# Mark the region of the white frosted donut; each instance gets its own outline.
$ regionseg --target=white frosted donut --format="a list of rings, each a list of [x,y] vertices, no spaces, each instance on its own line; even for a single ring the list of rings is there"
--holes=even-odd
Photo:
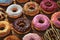
[[[7,8],[6,13],[10,16],[8,17],[15,18],[19,17],[22,13],[23,9],[20,5],[16,4],[13,4],[11,5]],[[16,11],[15,12],[11,9],[16,9]]]

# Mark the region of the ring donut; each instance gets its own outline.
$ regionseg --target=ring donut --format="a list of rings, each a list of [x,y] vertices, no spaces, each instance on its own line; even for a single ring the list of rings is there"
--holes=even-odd
[[[12,0],[3,0],[5,1],[1,0],[0,1],[0,5],[3,6],[7,6],[13,2]]]
[[[3,37],[9,34],[10,32],[10,26],[8,22],[6,21],[0,21],[0,37]]]
[[[60,28],[60,12],[56,12],[52,15],[51,20],[56,27],[59,28]]]
[[[39,31],[41,30],[42,31],[47,30],[45,29],[49,28],[50,24],[49,18],[46,16],[42,14],[38,14],[40,15],[37,15],[33,18],[32,23],[33,28],[34,28]]]
[[[40,3],[41,10],[47,14],[50,14],[56,11],[58,7],[58,5],[53,1],[49,0],[45,1],[47,0],[43,1]]]
[[[14,31],[19,34],[24,34],[30,31],[31,27],[30,29],[30,23],[28,19],[22,18],[18,18],[15,22],[14,20],[13,27],[13,31]]]
[[[39,13],[39,9],[40,11],[39,6],[36,2],[27,2],[24,6],[24,10],[25,14],[30,16],[34,16]]]
[[[23,9],[20,5],[16,4],[13,4],[11,5],[7,8],[6,13],[7,13],[9,17],[14,18],[19,18],[17,17],[21,16]]]

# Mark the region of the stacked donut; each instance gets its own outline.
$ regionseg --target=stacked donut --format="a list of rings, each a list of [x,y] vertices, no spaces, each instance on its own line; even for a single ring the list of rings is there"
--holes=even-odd
[[[5,1],[1,0],[0,1],[0,7],[1,5],[0,10],[0,36],[1,40],[60,40],[60,34],[59,36],[60,32],[59,34],[60,24],[60,10],[59,12],[60,8],[60,1],[58,0],[3,0]]]

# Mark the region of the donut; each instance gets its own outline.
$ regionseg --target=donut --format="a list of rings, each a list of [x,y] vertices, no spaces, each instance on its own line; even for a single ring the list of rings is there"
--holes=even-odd
[[[51,19],[52,23],[58,28],[60,28],[60,12],[56,12],[52,15]]]
[[[29,32],[31,28],[30,27],[30,21],[26,18],[18,18],[18,19],[14,21],[13,26],[13,31],[14,31],[19,34],[24,34]]]
[[[38,14],[40,15],[37,15],[33,18],[32,23],[32,27],[37,30],[40,31],[40,30],[43,31],[48,29],[50,25],[50,22],[48,17],[42,14]]]
[[[54,28],[51,28],[47,30],[46,31],[43,36],[43,39],[45,40],[49,39],[47,40],[57,40],[58,39],[59,40],[60,38],[60,36],[59,29],[52,27]]]
[[[53,2],[55,1],[48,0],[46,1],[42,1],[40,4],[41,9],[44,13],[49,14],[50,14],[56,11],[58,7],[57,3]]]
[[[10,32],[10,28],[11,30],[10,24],[6,21],[0,21],[0,37],[3,37],[9,34]]]
[[[27,2],[24,6],[24,13],[29,16],[36,16],[34,15],[38,14],[40,9],[39,10],[39,5],[35,2]]]
[[[34,33],[28,33],[30,34],[26,34],[23,38],[23,40],[42,40],[42,39],[38,34]]]
[[[59,9],[60,7],[60,0],[58,1],[57,2]]]
[[[3,0],[5,1],[1,0],[0,1],[0,5],[3,6],[7,6],[13,2],[13,0]]]
[[[30,0],[17,0],[18,3],[24,3]]]
[[[3,8],[0,8],[0,21],[6,20],[7,19],[7,15]]]
[[[7,13],[9,17],[14,18],[19,18],[17,17],[21,16],[23,9],[20,5],[16,4],[13,4],[11,5],[7,8],[6,13]]]
[[[20,40],[17,36],[13,35],[10,35],[6,37],[5,36],[4,40]]]

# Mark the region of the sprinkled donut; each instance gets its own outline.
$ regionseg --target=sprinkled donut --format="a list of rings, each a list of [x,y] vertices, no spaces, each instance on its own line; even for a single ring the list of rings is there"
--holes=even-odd
[[[23,9],[20,5],[16,4],[13,4],[11,5],[7,8],[6,13],[7,13],[9,17],[14,18],[19,18],[17,17],[21,16]]]
[[[12,3],[12,0],[0,0],[0,5],[2,6],[6,6]]]
[[[30,33],[26,35],[23,37],[23,40],[42,40],[42,39],[38,34],[34,33]]]
[[[39,5],[35,2],[27,2],[24,6],[24,13],[29,16],[36,16],[34,15],[38,14],[40,9],[39,10]]]
[[[13,31],[14,31],[19,34],[24,34],[30,31],[31,27],[30,29],[30,23],[28,19],[22,18],[18,18],[13,24]]]
[[[59,28],[60,28],[60,12],[56,12],[52,15],[51,20],[56,27]]]
[[[48,27],[49,29],[50,23],[49,18],[46,16],[42,14],[38,14],[40,15],[37,15],[33,18],[32,23],[33,28],[36,28],[34,29],[41,31],[39,30],[43,31],[47,29]]]
[[[58,5],[53,1],[49,0],[45,1],[47,0],[43,1],[40,3],[41,10],[47,14],[50,14],[56,11],[58,7]]]

